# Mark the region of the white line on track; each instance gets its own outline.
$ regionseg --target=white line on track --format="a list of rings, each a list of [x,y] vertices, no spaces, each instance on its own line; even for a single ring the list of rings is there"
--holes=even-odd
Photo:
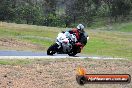
[[[76,57],[64,56],[0,56],[0,59],[45,59],[43,58],[52,59],[57,59],[68,58],[72,58],[85,59],[125,59],[123,58],[110,58],[106,57],[108,58],[104,57],[84,57],[86,56],[82,57],[80,56]]]

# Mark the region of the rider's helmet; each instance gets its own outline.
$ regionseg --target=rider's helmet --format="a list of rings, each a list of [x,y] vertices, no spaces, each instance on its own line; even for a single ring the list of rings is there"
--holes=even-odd
[[[78,30],[81,34],[84,30],[84,26],[81,24],[80,23],[77,27]]]

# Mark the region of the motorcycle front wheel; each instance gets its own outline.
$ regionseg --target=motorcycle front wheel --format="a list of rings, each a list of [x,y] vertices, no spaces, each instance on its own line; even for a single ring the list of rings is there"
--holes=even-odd
[[[55,43],[49,47],[47,51],[47,55],[52,55],[56,53],[56,48],[57,50],[58,45],[59,44]]]

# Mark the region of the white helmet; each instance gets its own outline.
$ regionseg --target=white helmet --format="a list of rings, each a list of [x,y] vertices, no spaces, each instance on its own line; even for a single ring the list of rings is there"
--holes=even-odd
[[[81,24],[80,23],[77,27],[78,30],[83,31],[84,30],[84,26]]]

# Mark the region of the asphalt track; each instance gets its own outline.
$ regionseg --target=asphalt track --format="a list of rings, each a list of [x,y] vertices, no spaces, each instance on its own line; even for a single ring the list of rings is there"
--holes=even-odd
[[[45,52],[37,52],[27,51],[23,51],[9,50],[0,50],[0,59],[39,59],[43,58],[54,59],[58,59],[63,58],[61,59],[66,58],[72,58],[87,59],[124,59],[122,58],[116,58],[106,57],[92,56],[85,55],[81,54],[77,54],[76,56],[72,57],[73,56],[69,56],[66,54],[56,54],[52,56],[47,55]]]

